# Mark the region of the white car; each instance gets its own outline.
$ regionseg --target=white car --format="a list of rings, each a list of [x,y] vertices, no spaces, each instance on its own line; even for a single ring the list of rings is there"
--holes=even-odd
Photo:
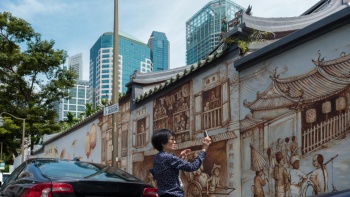
[[[4,181],[9,177],[11,173],[6,173],[8,172],[1,173],[0,171],[0,186],[3,185]]]

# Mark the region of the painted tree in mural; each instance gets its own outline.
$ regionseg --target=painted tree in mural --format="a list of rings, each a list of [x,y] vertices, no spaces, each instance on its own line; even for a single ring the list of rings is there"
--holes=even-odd
[[[34,145],[43,134],[49,134],[59,131],[60,127],[56,122],[57,115],[54,109],[54,104],[58,102],[63,98],[69,98],[68,89],[74,86],[74,72],[65,70],[60,67],[64,62],[67,56],[65,50],[54,49],[54,40],[49,41],[41,39],[41,35],[34,30],[29,23],[22,19],[18,18],[7,12],[0,12],[0,104],[0,112],[6,112],[12,114],[17,117],[25,119],[25,129],[26,135],[30,141],[32,150]],[[5,126],[0,133],[0,137],[5,144],[14,139],[12,138],[4,138],[4,134],[12,130],[6,121]],[[21,138],[22,128],[21,126],[15,133],[17,138]],[[10,150],[16,157],[18,154],[16,149],[21,148],[18,146]],[[16,125],[21,125],[22,121],[17,120],[13,120]]]

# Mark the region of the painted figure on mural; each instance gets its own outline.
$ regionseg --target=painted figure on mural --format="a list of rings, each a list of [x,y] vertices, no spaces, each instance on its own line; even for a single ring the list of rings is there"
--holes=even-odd
[[[313,158],[313,164],[316,169],[311,173],[310,177],[310,181],[313,183],[314,187],[314,193],[317,194],[327,193],[328,191],[327,187],[328,183],[328,176],[326,168],[323,162],[324,162],[324,158],[323,155],[319,154],[315,154]]]
[[[285,158],[287,166],[288,167],[290,167],[290,163],[291,165],[290,160],[291,156],[290,143],[289,144],[290,140],[287,136],[285,139],[285,150],[284,148],[285,152]]]
[[[268,161],[269,168],[268,173],[268,177],[269,181],[268,184],[269,194],[273,195],[274,191],[274,179],[272,178],[273,176],[273,171],[274,167],[276,164],[276,160],[274,154],[271,147],[267,149]]]
[[[205,106],[204,107],[204,112],[208,111],[210,109],[209,102],[206,102]]]
[[[298,150],[297,152],[298,148],[298,144],[296,140],[296,136],[292,136],[292,141],[290,147],[291,152],[291,156],[299,155],[298,154]]]
[[[148,177],[146,178],[148,178],[147,182],[148,184],[153,186],[154,187],[158,186],[156,184],[156,182],[153,177],[151,173],[149,173]]]
[[[181,116],[181,119],[179,123],[180,131],[182,131],[186,130],[186,122],[184,116]]]
[[[263,186],[265,186],[267,182],[267,178],[266,177],[262,178],[263,172],[261,169],[260,171],[256,171],[256,176],[254,178],[254,182],[253,195],[254,193],[253,197],[265,197],[264,190],[263,191]]]
[[[189,172],[188,178],[188,182],[196,181],[200,184],[202,188],[206,188],[207,184],[207,180],[209,179],[209,175],[208,174],[204,172],[204,167],[202,163],[200,167],[198,170],[191,172]],[[193,156],[194,158],[198,157],[198,152],[195,152]]]
[[[216,99],[215,91],[213,91],[215,90],[211,91],[210,100],[211,101],[215,101]]]
[[[279,152],[283,153],[283,140],[280,138],[278,138],[276,145],[276,150],[275,151],[276,153]]]
[[[164,108],[164,104],[161,104],[159,112],[159,114],[161,117],[165,116],[167,112],[165,106]]]
[[[300,161],[299,156],[292,156],[291,159],[292,169],[290,169],[288,177],[289,177],[290,183],[290,192],[292,197],[301,197],[302,195],[302,187],[306,180],[307,180],[307,176],[299,169],[300,165]]]
[[[221,165],[218,165],[214,164],[212,169],[211,171],[211,175],[212,175],[207,181],[207,195],[209,195],[209,193],[213,193],[216,191],[214,190],[218,187],[223,188],[225,187],[221,185],[220,178],[220,173]],[[215,197],[215,195],[211,194],[210,195],[210,197]]]
[[[283,156],[282,151],[281,153],[280,151],[276,153],[276,159],[277,163],[276,164],[274,167],[273,173],[273,177],[275,180],[275,196],[278,197],[286,197],[286,193],[288,190],[288,181],[289,183],[287,171],[285,167],[284,168],[285,163],[285,159]]]
[[[140,129],[140,133],[145,133],[145,131],[144,124],[141,124]]]

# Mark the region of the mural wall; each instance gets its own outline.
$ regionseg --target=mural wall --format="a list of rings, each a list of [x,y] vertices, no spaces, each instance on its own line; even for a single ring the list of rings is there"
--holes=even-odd
[[[44,146],[44,152],[40,155],[36,155],[36,156],[57,158],[66,159],[70,160],[74,158],[78,158],[82,160],[101,163],[101,130],[97,125],[99,124],[97,120],[93,120],[95,121],[90,122],[79,128],[73,132],[68,133],[61,137],[55,137],[55,140]]]
[[[338,37],[345,36],[343,32],[337,31],[312,41],[273,58],[269,59],[241,72],[239,85],[240,93],[240,117],[241,129],[240,133],[242,158],[242,196],[305,196],[347,189],[350,183],[350,179],[345,175],[350,172],[349,164],[350,158],[347,148],[350,142],[349,131],[350,111],[350,46],[343,43]],[[321,41],[327,45],[321,45]]]
[[[132,173],[146,182],[156,185],[151,174],[149,172],[153,165],[153,160],[154,156],[157,152],[152,146],[150,142],[150,137],[157,129],[164,128],[168,128],[175,132],[175,137],[178,149],[174,154],[179,154],[184,148],[190,148],[192,151],[187,160],[192,161],[201,149],[203,134],[203,130],[206,130],[212,138],[214,142],[208,152],[207,157],[199,170],[189,173],[181,172],[181,179],[184,185],[186,196],[210,195],[211,196],[226,196],[234,191],[236,186],[233,180],[235,171],[234,162],[234,155],[239,153],[234,152],[232,140],[237,138],[233,130],[229,130],[229,124],[231,119],[230,100],[230,94],[228,73],[234,70],[229,71],[227,62],[209,70],[178,87],[159,97],[132,112],[134,118],[132,132],[129,134],[133,141],[132,168]],[[240,151],[237,147],[236,151]]]

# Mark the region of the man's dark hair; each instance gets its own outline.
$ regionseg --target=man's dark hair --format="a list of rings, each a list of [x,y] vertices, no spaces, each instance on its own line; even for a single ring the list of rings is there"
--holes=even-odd
[[[174,136],[174,132],[168,129],[160,129],[156,131],[155,131],[153,135],[151,140],[153,147],[157,149],[159,151],[163,151],[163,147],[162,145],[167,143],[171,136]]]

